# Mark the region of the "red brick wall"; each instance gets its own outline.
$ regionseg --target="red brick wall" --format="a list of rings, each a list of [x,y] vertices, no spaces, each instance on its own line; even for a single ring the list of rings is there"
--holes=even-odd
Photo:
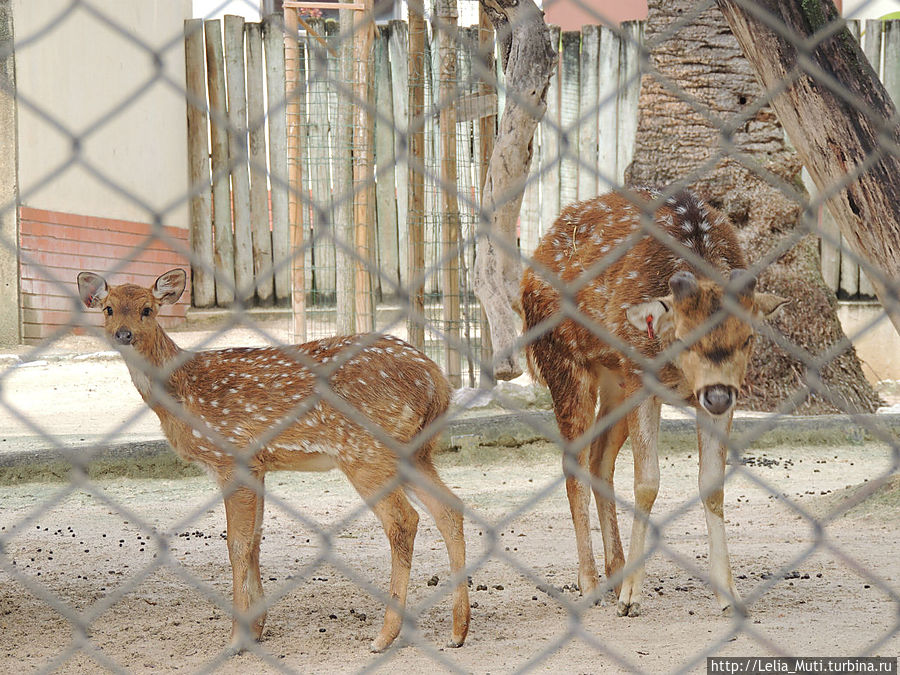
[[[72,299],[77,299],[76,277],[78,272],[85,270],[104,275],[111,284],[132,283],[148,286],[162,273],[174,267],[181,267],[190,273],[190,265],[186,254],[189,246],[187,229],[164,227],[165,234],[173,241],[154,239],[144,248],[137,248],[149,240],[153,228],[150,224],[40,210],[28,207],[20,207],[20,266],[23,336],[26,342],[35,342],[50,336],[62,327],[69,327],[80,334],[86,325],[101,325],[101,312],[81,310],[81,303],[74,304]],[[166,306],[161,313],[163,326],[170,327],[181,321],[190,302],[190,281],[188,288],[177,305]]]

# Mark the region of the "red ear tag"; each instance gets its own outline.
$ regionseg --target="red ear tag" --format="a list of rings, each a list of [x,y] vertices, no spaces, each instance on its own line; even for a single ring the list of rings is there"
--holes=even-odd
[[[655,333],[653,327],[653,319],[652,315],[648,315],[646,319],[648,337],[652,340],[656,338]]]

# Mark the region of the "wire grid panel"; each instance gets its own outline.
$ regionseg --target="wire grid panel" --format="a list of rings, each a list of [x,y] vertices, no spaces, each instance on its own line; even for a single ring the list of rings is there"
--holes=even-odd
[[[323,44],[308,37],[302,93],[309,111],[303,182],[296,192],[305,214],[303,242],[291,255],[305,258],[308,310],[313,319],[310,337],[325,339],[295,351],[282,333],[236,308],[228,320],[272,347],[251,351],[152,354],[116,347],[179,448],[201,454],[231,505],[226,526],[217,491],[150,482],[148,499],[129,492],[135,487],[92,477],[90,461],[146,417],[142,408],[124,416],[88,447],[74,449],[26,402],[4,397],[3,410],[72,465],[62,484],[32,488],[0,529],[4,599],[13,614],[23,609],[54,616],[51,642],[30,665],[49,671],[172,669],[374,670],[384,666],[420,671],[426,662],[448,670],[693,670],[713,655],[796,654],[805,646],[782,638],[787,623],[815,614],[805,635],[840,630],[841,618],[822,617],[823,593],[866,609],[868,630],[851,641],[814,642],[839,654],[896,654],[899,603],[891,557],[845,543],[841,514],[895,483],[899,447],[895,437],[872,417],[853,414],[853,422],[881,444],[861,475],[867,483],[842,503],[811,502],[800,497],[816,483],[789,458],[769,458],[749,447],[818,385],[814,378],[790,393],[774,417],[741,421],[734,433],[672,392],[670,362],[743,320],[816,372],[839,347],[812,356],[757,320],[746,304],[746,277],[728,278],[697,248],[678,242],[674,209],[704,209],[678,191],[702,178],[701,171],[659,191],[626,189],[593,207],[625,219],[618,240],[579,243],[580,211],[568,211],[546,242],[549,254],[513,251],[552,296],[552,311],[531,324],[519,344],[530,351],[545,381],[554,377],[538,348],[562,337],[624,355],[641,385],[593,405],[558,410],[560,427],[500,386],[495,395],[505,409],[520,413],[532,436],[546,436],[562,448],[563,465],[524,454],[525,473],[514,471],[508,459],[486,461],[464,447],[487,430],[459,418],[485,394],[461,389],[449,411],[445,379],[415,350],[387,334],[405,336],[407,321],[418,322],[471,363],[466,375],[485,368],[474,328],[453,334],[435,300],[455,297],[474,314],[467,281],[455,296],[439,280],[449,258],[468,271],[486,221],[480,217],[476,170],[459,179],[460,233],[456,243],[442,240],[441,195],[448,187],[434,152],[417,164],[405,142],[395,143],[395,164],[425,177],[425,314],[410,309],[411,277],[384,267],[356,237],[350,208],[367,185],[336,189],[333,133],[353,135],[348,123],[337,129],[324,109],[363,108],[378,126],[389,118],[334,71]],[[739,600],[720,565],[722,540],[715,540],[706,562],[704,530],[688,519],[705,504],[713,540],[722,533],[715,521],[716,472],[699,495],[661,495],[653,516],[643,516],[654,482],[652,464],[635,464],[636,491],[611,495],[603,473],[580,460],[633,422],[649,440],[660,401],[696,420],[705,450],[722,446],[725,491],[776,515],[741,515],[741,527],[752,531],[732,554]],[[633,271],[620,266],[635,249],[655,243],[728,288],[719,306],[659,356],[634,347],[607,316],[582,312],[585,292],[614,297]],[[459,564],[451,517],[438,515],[439,535],[422,523],[400,641],[371,657],[365,644],[379,635],[379,614],[399,612],[403,571],[389,586],[387,552],[378,524],[362,500],[353,501],[345,480],[270,476],[266,504],[271,519],[262,552],[266,600],[258,594],[251,549],[259,545],[263,474],[270,468],[341,468],[380,517],[401,562],[411,554],[409,507],[398,488],[402,483],[436,514],[465,511],[468,563],[448,574],[441,537]],[[618,187],[618,180],[571,143],[586,117],[622,109],[620,91],[637,83],[636,71],[574,114],[561,83],[539,135],[549,146],[531,176],[529,186],[574,170]],[[593,490],[604,530],[616,510],[646,542],[643,554],[605,576],[576,574],[575,547],[563,486],[583,500]],[[359,267],[398,300],[376,325],[380,334],[333,340],[325,337],[340,326],[337,286]],[[26,100],[19,100],[76,143],[73,162],[128,197],[129,189],[76,147],[85,131]],[[160,59],[182,42],[180,33],[163,47],[149,47],[95,3],[81,2],[69,9],[132,40],[150,58]],[[449,429],[450,445],[464,448],[459,462],[440,468],[464,507],[435,479],[425,459],[432,435]],[[112,282],[142,250],[162,241],[199,267],[208,263],[158,225],[148,239],[101,273]],[[423,116],[393,130],[406,134],[422,127],[425,144],[437,144],[435,118],[448,103],[427,91]],[[646,566],[645,601],[594,607],[619,585],[632,586],[642,565]],[[457,652],[441,648],[462,631],[458,599],[466,586],[473,618],[467,646]],[[136,635],[104,628],[105,617],[127,617],[139,626],[145,613],[165,627]],[[797,521],[789,545],[775,548],[760,522]],[[90,128],[100,132],[141,96],[141,87],[113,104]],[[186,641],[149,665],[133,655],[158,639]],[[485,70],[458,68],[455,101],[474,91]],[[722,153],[762,175],[793,199],[798,194],[731,147]],[[457,126],[457,157],[474,157],[475,124]],[[865,597],[825,584],[838,569],[873,593]],[[71,331],[68,326],[30,348],[25,360],[38,361]],[[661,473],[695,470],[684,456],[662,450]],[[647,339],[663,329],[664,304],[648,308]],[[336,53],[355,36],[322,26],[325,40]],[[760,272],[784,245],[778,241],[769,254],[749,250],[751,268]],[[150,222],[166,225],[170,214],[134,196]],[[14,51],[38,44],[67,21],[62,14],[46,32],[12,45]],[[620,51],[639,47],[633,31],[612,31]],[[53,280],[74,305],[83,301],[71,278]],[[53,516],[73,504],[83,518],[64,528]],[[821,570],[826,582],[791,591],[808,570]],[[662,31],[670,40],[709,3]],[[240,591],[233,609],[225,539]],[[153,80],[185,95],[181,80],[159,73]],[[741,611],[719,619],[714,593]],[[224,330],[198,337],[197,350],[220,343]],[[69,572],[99,557],[104,574]],[[248,652],[236,658],[227,646],[233,616],[236,642]],[[644,61],[645,77],[657,77],[676,93],[679,87]],[[156,286],[161,298],[178,286],[177,274]],[[865,260],[856,261],[870,276],[896,288]],[[270,627],[260,643],[253,640],[266,610]],[[172,513],[159,508],[175,494],[185,502]],[[218,119],[235,137],[247,137],[228,117]],[[682,274],[672,293],[690,292],[691,280]],[[611,561],[624,562],[612,541],[603,543]],[[114,319],[106,336],[127,341]],[[250,155],[246,144],[228,163],[235,166]],[[69,165],[46,168],[47,185]],[[348,645],[329,646],[335,635],[354,635]],[[22,369],[7,368],[3,378],[11,386]],[[115,295],[114,317],[131,310]],[[808,463],[824,461],[807,449],[798,452]],[[129,330],[141,336],[140,308]],[[372,186],[388,174],[376,163]],[[561,184],[538,195],[539,208]],[[690,618],[674,617],[666,606],[671,603]],[[213,622],[218,633],[201,630],[200,620]],[[181,203],[202,189],[190,184]],[[677,651],[666,647],[675,640],[690,643]]]

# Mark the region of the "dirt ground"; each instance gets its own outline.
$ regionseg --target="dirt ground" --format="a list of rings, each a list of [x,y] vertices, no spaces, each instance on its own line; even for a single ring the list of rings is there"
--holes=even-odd
[[[720,616],[705,576],[707,543],[701,507],[696,503],[697,452],[677,452],[661,458],[662,485],[653,520],[663,531],[663,547],[648,560],[644,614],[635,618],[618,618],[609,599],[603,606],[583,607],[577,594],[574,538],[556,449],[546,443],[514,448],[474,448],[438,456],[439,470],[471,509],[466,524],[471,580],[472,623],[468,641],[461,650],[444,649],[450,630],[447,556],[431,519],[423,514],[416,543],[409,601],[415,626],[406,627],[396,648],[383,655],[369,654],[368,645],[379,629],[384,605],[375,594],[387,588],[388,545],[376,522],[340,474],[270,474],[262,556],[264,583],[271,606],[260,652],[228,657],[223,651],[229,636],[230,575],[224,540],[224,513],[216,490],[206,477],[176,480],[108,479],[75,489],[68,483],[32,483],[0,488],[4,554],[0,558],[0,673],[44,669],[83,674],[113,667],[133,672],[354,672],[366,669],[394,673],[461,671],[496,674],[530,667],[543,672],[705,671],[705,656],[900,654],[900,486],[895,479],[846,513],[836,511],[895,466],[890,450],[875,443],[848,447],[781,447],[749,451],[726,485],[726,513],[733,567],[739,589],[750,604],[750,618],[744,622]],[[620,457],[617,480],[624,496],[632,482],[628,449]],[[631,531],[627,511],[620,508],[623,534]],[[331,531],[329,550],[315,527]],[[594,550],[601,551],[599,530],[594,529]],[[88,628],[73,632],[71,620]],[[88,639],[93,650],[78,649]],[[825,525],[820,534],[812,517]]]

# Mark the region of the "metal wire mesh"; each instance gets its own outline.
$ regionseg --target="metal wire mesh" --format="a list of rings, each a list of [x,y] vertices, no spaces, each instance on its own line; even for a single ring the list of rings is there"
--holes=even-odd
[[[301,47],[296,79],[267,102],[264,116],[215,104],[211,74],[200,97],[175,67],[192,32],[207,39],[216,25],[191,24],[151,43],[110,2],[82,0],[55,7],[32,33],[2,35],[6,62],[47,47],[58,29],[110,32],[153,67],[76,125],[8,73],[1,90],[15,106],[72,147],[59,162],[47,161],[3,208],[3,218],[40,223],[39,209],[66,211],[67,200],[46,198],[76,170],[140,214],[143,228],[117,220],[106,229],[134,229],[99,272],[113,285],[140,262],[143,287],[178,262],[191,269],[195,306],[204,274],[212,281],[217,327],[174,337],[193,348],[161,359],[126,344],[83,361],[65,354],[73,331],[122,343],[121,329],[107,319],[107,333],[80,306],[106,292],[99,282],[78,294],[71,263],[51,263],[39,243],[39,228],[1,238],[6,252],[19,256],[23,297],[62,297],[65,317],[45,324],[0,373],[2,416],[17,451],[8,454],[0,531],[0,623],[25,649],[5,648],[0,664],[52,672],[173,670],[286,672],[440,668],[452,671],[693,671],[710,656],[896,656],[900,623],[895,534],[898,445],[896,415],[864,415],[831,392],[819,374],[848,348],[843,340],[811,353],[758,319],[743,301],[745,284],[672,235],[658,209],[689,207],[680,192],[731,160],[802,205],[804,224],[762,249],[745,251],[751,273],[761,273],[812,231],[856,267],[857,295],[866,275],[897,301],[896,281],[858,255],[815,215],[828,198],[862,175],[862,168],[809,199],[732,141],[735,130],[754,121],[778,92],[744,103],[736,119],[723,119],[653,67],[640,23],[565,34],[557,44],[580,60],[596,38],[599,82],[559,70],[536,140],[515,247],[508,250],[554,298],[554,311],[527,324],[516,346],[532,353],[545,380],[555,353],[538,353],[543,339],[571,331],[623,356],[643,385],[612,400],[594,402],[579,427],[553,384],[556,422],[545,390],[531,383],[475,389],[491,371],[481,307],[474,294],[474,258],[489,218],[482,208],[485,120],[504,111],[503,70],[486,60],[476,28],[447,22],[453,12],[427,7],[422,115],[414,115],[407,26],[396,20],[374,30],[308,16],[296,36],[280,15],[236,36],[248,46],[254,30]],[[779,401],[773,414],[714,419],[664,383],[671,363],[738,317],[805,366],[805,378]],[[609,288],[648,270],[621,270],[619,263],[645,241],[659,242],[697,272],[726,285],[720,305],[660,353],[640,352],[605,316],[582,312],[584,292],[615,296]],[[211,122],[201,144],[207,172],[173,197],[149,194],[109,167],[91,145],[154,89],[187,101]],[[622,185],[637,129],[637,95],[642,77],[651,78],[722,132],[722,143],[694,173],[653,191]],[[601,524],[617,511],[647,543],[622,569],[609,565],[623,554],[604,540],[608,576],[578,577],[569,506],[575,480],[596,499]],[[578,252],[579,222],[571,212],[554,230],[569,258],[533,254],[562,208],[614,188],[629,228],[616,241],[597,238],[598,255],[567,277],[561,270]],[[619,467],[621,486],[633,475],[636,489],[611,492],[611,477],[583,459],[630,423],[634,454],[654,443],[660,403],[666,403],[655,481],[677,478],[678,493],[662,492],[650,516],[645,491],[655,492],[652,462]],[[725,513],[734,509],[731,587],[713,524],[709,555],[698,512],[722,516],[722,495],[701,469],[701,495],[693,486],[696,461],[683,432],[696,423],[702,464],[714,449],[724,468]],[[179,452],[200,455],[222,492],[181,466],[165,464],[157,419],[142,405],[114,407],[125,364]],[[278,275],[289,271],[302,299],[305,337],[321,341],[293,350],[297,318],[261,321],[257,308],[290,303]],[[37,377],[47,398],[52,384],[81,424],[67,428],[45,412],[60,405],[23,394],[28,377]],[[184,478],[115,480],[110,445],[133,455],[123,463]],[[348,476],[361,501],[341,475],[272,474],[266,493],[268,522],[261,536],[263,480],[267,469],[336,467]],[[401,638],[374,656],[367,652],[385,610],[402,624]],[[436,517],[438,533],[422,520],[415,555],[404,488]],[[641,615],[612,592],[646,566]],[[276,117],[288,118],[285,146],[254,155],[254,132],[277,130]],[[811,392],[843,411],[841,416],[798,418],[791,415]],[[405,610],[406,583],[388,576],[388,550],[372,507],[392,544],[392,560],[414,568]],[[876,122],[883,142],[871,154],[896,156],[896,115]],[[182,227],[207,199],[208,246]],[[699,4],[654,37],[659,45],[713,6]],[[898,28],[893,22],[875,56],[886,81]],[[468,642],[461,651],[443,649],[448,634],[459,643],[462,605],[473,612]],[[279,167],[292,136],[300,142],[299,176]],[[453,516],[464,513],[468,557],[460,569]],[[296,221],[278,230],[278,199],[298,205]],[[449,387],[419,352],[406,339],[441,366],[457,391],[448,410]],[[121,371],[82,390],[105,360]],[[447,489],[424,459],[440,434],[438,465]],[[888,321],[883,310],[848,338],[855,340]],[[8,26],[30,6],[0,2]],[[371,30],[370,51],[341,60]],[[373,334],[331,339],[365,324],[369,312]],[[822,483],[815,475],[831,461],[843,467]],[[235,657],[226,639],[233,619],[236,644],[247,652]],[[256,591],[260,538],[265,599]],[[715,595],[739,610],[720,618]],[[159,320],[167,326],[187,310],[176,306]],[[833,89],[833,79],[806,64],[807,71]],[[264,84],[281,86],[278,71],[265,70]],[[496,108],[482,86],[485,79],[498,90]],[[406,200],[418,175],[422,201]],[[815,34],[825,41],[840,27],[824,25]],[[239,165],[248,171],[246,195],[239,190]],[[159,277],[157,297],[178,283]],[[261,642],[253,640],[267,611],[268,626]],[[788,34],[805,55],[816,47]],[[225,551],[234,566],[235,607]],[[786,30],[763,13],[760,20],[778,32]],[[46,622],[34,636],[26,617]],[[250,211],[261,193],[270,209]],[[290,241],[288,258],[271,253]],[[168,645],[148,656],[149,642]]]

